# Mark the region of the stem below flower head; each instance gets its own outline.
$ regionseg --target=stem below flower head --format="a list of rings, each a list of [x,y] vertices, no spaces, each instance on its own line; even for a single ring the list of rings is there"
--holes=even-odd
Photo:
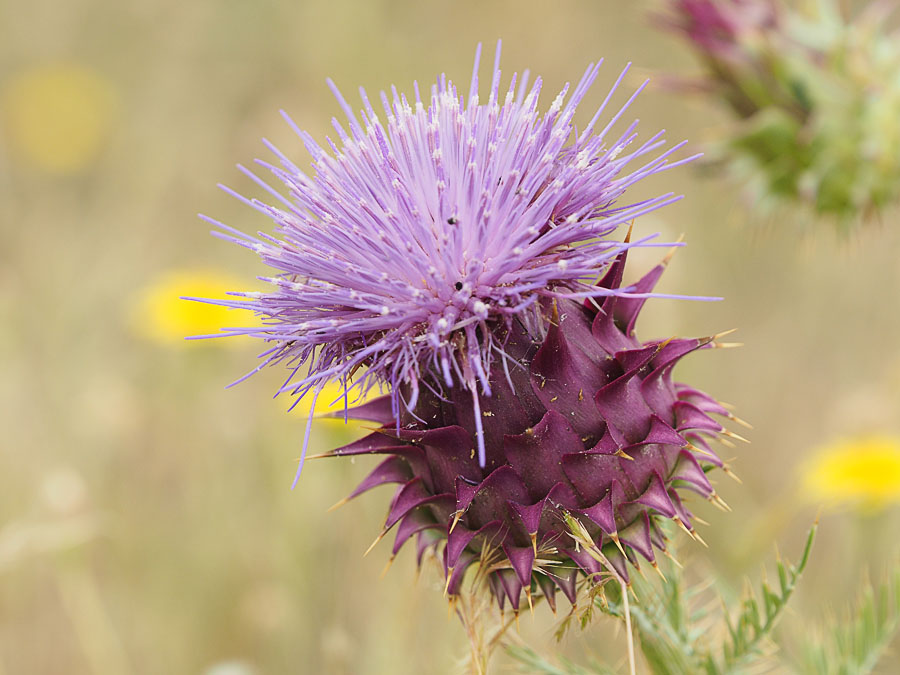
[[[626,629],[627,648],[629,664],[629,671],[630,675],[636,675],[636,670],[635,657],[633,636],[627,586],[622,578],[616,574],[620,585],[623,601],[624,616]]]
[[[476,607],[478,601],[474,594],[461,594],[452,601],[455,606],[456,612],[463,624],[470,645],[470,668],[469,672],[473,675],[486,675],[488,662],[492,650],[496,640],[485,641],[484,607]]]
[[[488,671],[488,663],[493,652],[506,632],[518,619],[518,612],[499,626],[494,634],[488,638],[487,634],[490,629],[491,619],[496,616],[496,607],[486,589],[487,577],[480,569],[468,592],[461,591],[451,599],[451,606],[456,612],[463,624],[470,646],[470,666],[469,671],[471,675],[486,675]]]
[[[570,537],[579,545],[593,558],[598,561],[619,584],[621,589],[622,597],[630,675],[636,675],[636,668],[634,644],[628,593],[629,587],[627,583],[597,546],[580,520],[565,512],[564,517],[569,528]]]

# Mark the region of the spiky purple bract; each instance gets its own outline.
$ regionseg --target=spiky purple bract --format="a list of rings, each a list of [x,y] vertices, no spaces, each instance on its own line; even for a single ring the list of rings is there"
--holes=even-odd
[[[672,380],[672,369],[681,358],[695,350],[716,346],[713,338],[640,342],[633,329],[644,299],[611,295],[601,301],[541,300],[546,335],[535,335],[523,323],[497,329],[512,363],[508,372],[496,371],[491,376],[492,395],[473,407],[460,387],[451,388],[444,397],[431,394],[421,396],[415,409],[394,420],[387,396],[353,410],[350,415],[384,424],[379,431],[328,454],[332,456],[388,455],[347,499],[386,483],[398,483],[381,537],[396,526],[393,555],[415,535],[420,562],[425,550],[441,547],[448,594],[458,594],[467,568],[476,562],[501,608],[508,602],[517,611],[523,590],[529,598],[542,594],[555,609],[556,588],[575,603],[579,578],[597,584],[604,566],[570,535],[566,517],[574,516],[616,573],[628,581],[627,561],[637,566],[636,553],[656,566],[654,550],[667,551],[662,521],[673,520],[690,534],[697,536],[682,498],[686,490],[722,506],[705,473],[723,465],[706,441],[727,432],[709,413],[736,419],[710,396]],[[597,286],[611,291],[620,287],[627,252],[621,252]],[[490,421],[485,430],[486,466],[480,467],[474,456],[479,415]],[[635,285],[640,293],[650,293],[665,267],[662,262]]]
[[[249,334],[273,343],[256,370],[277,362],[287,363],[292,372],[281,390],[315,397],[328,380],[339,380],[352,395],[365,394],[376,384],[390,387],[393,416],[415,409],[423,380],[428,387],[463,386],[477,406],[477,391],[490,395],[492,372],[505,353],[496,328],[520,321],[536,334],[544,321],[539,302],[548,298],[601,297],[630,290],[598,287],[591,282],[625,246],[646,245],[651,237],[627,245],[608,238],[620,225],[680,198],[669,194],[629,203],[618,202],[627,188],[642,179],[693,159],[667,160],[682,144],[661,152],[663,131],[636,145],[636,120],[610,142],[606,138],[646,81],[599,132],[594,130],[625,74],[624,70],[588,124],[577,133],[573,121],[576,109],[599,73],[599,64],[591,64],[567,100],[567,85],[543,115],[538,112],[539,77],[529,89],[527,72],[500,92],[499,47],[487,103],[479,103],[477,58],[468,94],[462,97],[443,75],[431,89],[430,102],[423,101],[417,86],[413,102],[392,88],[391,98],[382,92],[383,121],[362,91],[364,107],[359,119],[332,85],[348,119],[348,130],[334,119],[339,145],[329,140],[330,154],[289,121],[314,159],[311,178],[267,142],[282,166],[260,162],[289,188],[287,198],[242,168],[276,199],[277,206],[237,196],[275,221],[280,237],[251,237],[215,221],[219,236],[254,250],[278,275],[263,279],[276,286],[271,293],[238,293],[246,299],[219,303],[253,310],[263,317],[264,327],[225,329],[227,334]],[[480,420],[476,443],[480,464],[486,462]]]

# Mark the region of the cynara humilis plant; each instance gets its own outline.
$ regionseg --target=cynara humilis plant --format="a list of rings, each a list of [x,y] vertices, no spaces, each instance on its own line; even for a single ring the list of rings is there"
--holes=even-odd
[[[897,6],[895,2],[875,0],[853,19],[836,0],[796,0],[787,4],[770,0],[670,0],[663,21],[671,29],[685,37],[702,62],[705,73],[689,85],[719,100],[733,114],[735,122],[718,140],[715,154],[729,162],[739,176],[753,185],[753,199],[771,207],[800,204],[815,215],[830,216],[843,226],[877,215],[900,200],[900,73],[900,31],[890,29],[889,15]]]
[[[639,142],[635,122],[611,133],[643,85],[610,118],[603,117],[626,72],[622,73],[588,123],[576,131],[573,115],[598,75],[600,64],[591,64],[573,90],[566,86],[543,114],[538,110],[541,81],[515,75],[502,91],[498,49],[487,101],[479,98],[478,60],[466,95],[442,75],[427,95],[381,94],[383,113],[377,113],[364,92],[359,117],[332,85],[348,122],[333,121],[337,136],[325,150],[291,122],[314,159],[310,176],[267,142],[281,165],[260,162],[288,189],[285,196],[246,170],[274,198],[271,204],[240,198],[276,222],[276,235],[250,236],[214,220],[218,236],[255,251],[274,272],[269,293],[233,293],[241,299],[214,302],[257,312],[263,326],[225,329],[227,334],[256,336],[270,344],[259,367],[283,363],[290,373],[281,391],[316,399],[328,381],[339,380],[349,403],[385,386],[389,393],[345,410],[344,415],[378,423],[379,429],[327,456],[379,455],[381,460],[348,499],[381,485],[396,484],[382,535],[394,530],[393,555],[412,540],[419,558],[432,549],[443,563],[447,593],[455,597],[472,565],[501,609],[543,597],[555,609],[559,591],[574,604],[581,586],[592,587],[608,573],[625,582],[641,557],[655,567],[657,553],[667,551],[662,523],[670,520],[695,537],[694,518],[683,501],[688,492],[721,505],[706,473],[724,465],[707,442],[728,433],[714,416],[736,419],[710,395],[673,380],[672,369],[687,354],[718,345],[714,337],[641,341],[634,332],[638,315],[665,268],[665,260],[632,285],[622,281],[629,248],[658,245],[649,237],[616,236],[625,225],[680,198],[669,194],[632,201],[625,196],[629,186],[693,159],[670,159],[684,144],[665,149],[661,132]]]

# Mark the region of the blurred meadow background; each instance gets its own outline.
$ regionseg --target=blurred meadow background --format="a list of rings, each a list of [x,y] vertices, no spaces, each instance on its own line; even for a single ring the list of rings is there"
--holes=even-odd
[[[440,72],[467,84],[476,43],[484,42],[489,63],[494,42],[502,37],[504,73],[529,68],[546,79],[544,103],[599,56],[607,62],[580,115],[584,123],[622,67],[632,60],[631,88],[648,76],[655,80],[631,110],[645,138],[663,126],[671,143],[687,137],[696,151],[723,126],[725,115],[704,102],[665,90],[663,72],[693,73],[697,65],[686,47],[649,24],[648,13],[663,2],[602,0],[413,2],[409,0],[158,0],[140,3],[103,0],[3,0],[0,4],[0,620],[0,673],[252,675],[266,673],[455,673],[467,651],[464,632],[448,610],[437,571],[426,567],[416,579],[414,553],[404,550],[383,578],[389,542],[362,557],[387,512],[387,488],[328,512],[374,465],[371,461],[312,461],[294,491],[289,490],[306,424],[302,406],[287,414],[288,399],[271,397],[284,373],[266,370],[227,392],[223,387],[253,367],[260,346],[243,339],[186,344],[182,335],[207,331],[209,321],[241,326],[248,319],[192,306],[176,297],[253,289],[255,275],[267,273],[253,254],[210,237],[198,210],[244,231],[271,230],[267,220],[215,188],[220,181],[250,196],[260,191],[233,167],[268,154],[259,139],[266,136],[304,167],[307,153],[277,112],[282,108],[319,140],[340,110],[324,83],[330,75],[355,105],[354,90],[430,83]],[[900,224],[896,211],[849,234],[797,222],[788,214],[760,220],[736,182],[694,165],[656,178],[640,189],[684,193],[687,199],[636,223],[636,232],[686,238],[661,285],[664,292],[725,296],[724,303],[651,300],[638,331],[644,338],[710,334],[736,327],[743,347],[695,355],[680,366],[680,377],[728,402],[754,426],[748,444],[726,451],[744,485],[720,477],[717,489],[734,510],[730,515],[696,504],[709,550],[683,542],[678,554],[693,582],[716,574],[738,596],[746,576],[757,582],[775,547],[795,558],[823,501],[819,538],[793,610],[811,626],[829,608],[839,612],[867,573],[877,580],[900,553],[897,485],[849,503],[834,504],[827,487],[813,490],[816,452],[845,438],[900,435]],[[510,639],[584,662],[594,654],[613,662],[624,656],[624,640],[602,621],[554,646],[555,617],[545,607],[522,615]],[[311,452],[321,452],[362,432],[337,421],[316,421]],[[632,256],[631,275],[650,268],[661,251],[650,249]],[[515,671],[509,656],[497,654],[498,672]]]

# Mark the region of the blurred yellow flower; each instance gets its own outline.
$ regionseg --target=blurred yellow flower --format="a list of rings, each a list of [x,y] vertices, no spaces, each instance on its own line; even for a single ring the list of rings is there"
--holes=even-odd
[[[812,499],[833,503],[853,503],[872,510],[882,509],[892,503],[900,503],[900,438],[874,435],[840,441],[820,449],[806,464],[804,474],[805,489]]]
[[[12,148],[27,161],[45,171],[56,173],[73,173],[83,169],[95,160],[109,133],[115,115],[116,95],[111,83],[99,73],[81,64],[62,62],[30,68],[13,75],[2,89],[2,115]]]
[[[344,420],[342,413],[345,407],[344,388],[339,382],[332,381],[326,384],[317,398],[315,412],[317,417],[332,413],[339,414],[333,418],[343,424]],[[308,417],[311,409],[313,396],[311,391],[299,401],[293,411],[302,417]],[[366,399],[357,400],[357,390],[353,390],[347,396],[346,405],[348,409],[362,404]]]
[[[245,282],[212,270],[171,270],[159,276],[139,291],[130,316],[130,324],[135,333],[153,342],[178,347],[186,347],[199,345],[234,346],[247,343],[249,339],[241,336],[201,340],[185,340],[186,336],[217,334],[224,327],[253,326],[260,323],[249,310],[236,309],[183,299],[182,296],[218,299],[240,299],[226,295],[228,291],[247,290]]]

